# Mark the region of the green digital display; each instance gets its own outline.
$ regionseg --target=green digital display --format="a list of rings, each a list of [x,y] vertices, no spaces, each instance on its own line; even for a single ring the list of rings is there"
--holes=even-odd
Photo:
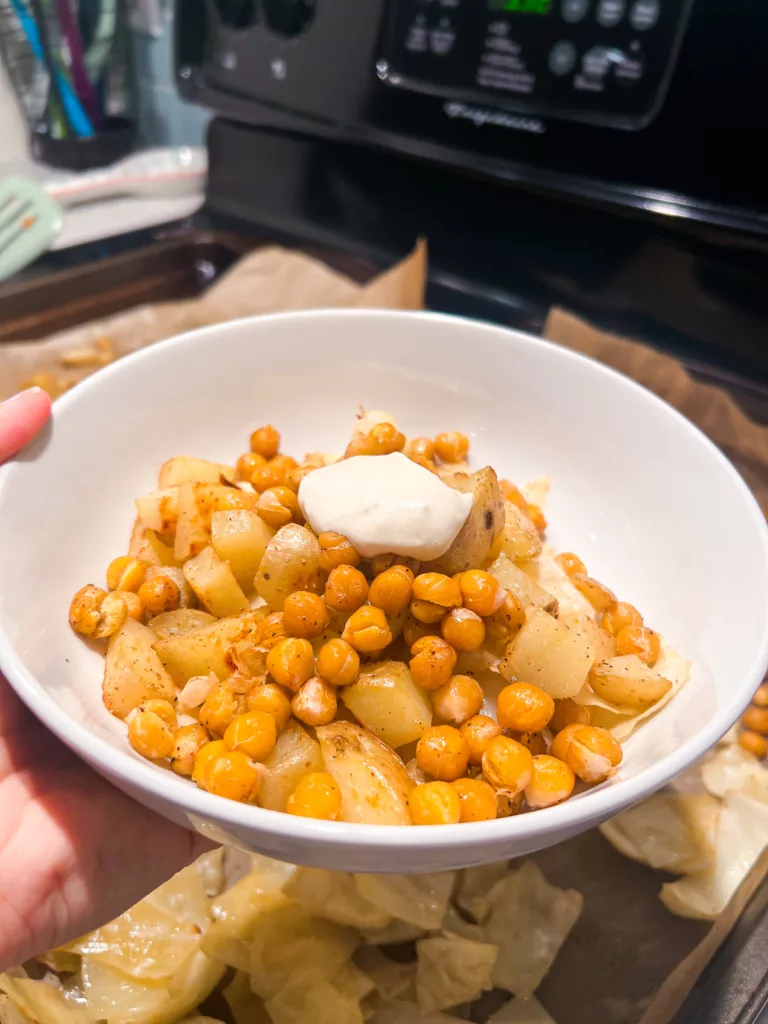
[[[546,15],[550,13],[552,4],[552,0],[488,0],[488,8],[492,10],[519,13],[523,13],[539,15]]]

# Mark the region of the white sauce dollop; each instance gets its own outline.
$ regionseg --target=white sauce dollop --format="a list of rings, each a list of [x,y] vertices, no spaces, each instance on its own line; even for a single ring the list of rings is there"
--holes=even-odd
[[[472,495],[462,493],[446,485],[435,475],[399,452],[384,456],[356,456],[310,472],[302,481],[298,493],[299,504],[307,521],[315,532],[332,531],[345,535],[363,557],[369,558],[378,554],[391,553],[427,560],[440,556],[450,547],[467,519],[473,502]]]

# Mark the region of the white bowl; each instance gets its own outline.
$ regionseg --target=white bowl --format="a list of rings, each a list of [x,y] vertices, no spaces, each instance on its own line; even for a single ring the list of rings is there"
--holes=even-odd
[[[203,329],[145,349],[108,367],[56,403],[52,429],[15,462],[0,470],[0,666],[29,708],[62,740],[115,785],[167,817],[223,840],[295,862],[344,870],[402,872],[456,868],[518,855],[556,843],[596,824],[661,787],[714,744],[744,710],[768,666],[768,533],[762,514],[741,478],[715,447],[678,413],[630,380],[579,355],[520,333],[440,315],[374,311],[324,311],[263,317]],[[694,664],[690,681],[669,705],[628,740],[620,773],[610,782],[551,809],[486,823],[428,828],[379,827],[311,821],[219,799],[132,754],[123,725],[104,710],[100,697],[102,657],[72,634],[66,620],[72,594],[85,582],[101,582],[109,560],[126,550],[136,496],[155,488],[159,463],[179,453],[228,462],[245,448],[249,430],[266,421],[279,426],[288,452],[342,451],[359,404],[393,412],[410,436],[457,428],[471,436],[474,464],[490,464],[518,483],[550,475],[549,536],[558,548],[577,551],[594,575],[641,609],[649,622]]]

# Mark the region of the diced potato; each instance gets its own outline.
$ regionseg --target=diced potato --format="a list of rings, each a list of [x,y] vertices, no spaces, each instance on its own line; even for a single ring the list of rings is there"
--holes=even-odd
[[[134,523],[131,534],[128,550],[128,554],[132,557],[139,557],[139,552],[144,544],[146,531],[141,522],[137,517]]]
[[[511,560],[506,554],[501,553],[487,571],[496,578],[504,589],[511,591],[519,600],[525,609],[532,606],[556,615],[558,611],[558,603],[556,598],[545,590]]]
[[[123,718],[144,700],[159,699],[174,700],[175,688],[172,679],[153,648],[156,638],[154,631],[129,617],[110,639],[107,649],[103,682],[103,700],[107,709],[119,718]]]
[[[525,561],[539,556],[543,549],[541,538],[535,526],[522,510],[509,501],[505,501],[504,505],[505,513],[505,520],[502,541],[502,552],[515,562]]]
[[[585,614],[558,615],[558,621],[566,625],[571,629],[588,640],[594,651],[593,664],[615,657],[616,649],[615,639],[599,626],[592,616]]]
[[[179,487],[172,487],[145,495],[135,500],[138,516],[145,528],[150,529],[162,534],[175,532],[178,520],[179,508]]]
[[[342,701],[364,727],[394,749],[419,739],[432,723],[432,709],[425,692],[414,684],[407,663],[400,661],[389,660],[364,666],[355,682],[340,691]]]
[[[178,491],[179,497],[178,502],[179,510],[175,542],[175,556],[180,561],[184,561],[189,557],[198,553],[211,543],[211,522],[213,514],[217,511],[244,509],[254,509],[258,497],[252,493],[222,484],[198,483],[188,483],[179,485]]]
[[[170,459],[162,465],[159,475],[158,488],[163,489],[172,487],[185,483],[204,482],[211,483],[220,483],[222,476],[234,483],[235,479],[235,469],[229,466],[195,458],[181,456]]]
[[[176,567],[177,563],[173,546],[165,543],[154,531],[148,529],[144,530],[144,538],[140,548],[135,556],[150,565]]]
[[[535,684],[556,698],[571,697],[580,690],[586,681],[595,654],[588,640],[540,609],[532,608],[527,611],[526,623],[507,645],[504,657],[499,665],[499,670],[506,680],[518,679]]]
[[[196,603],[195,595],[184,574],[183,570],[177,566],[173,565],[152,565],[147,570],[146,575],[147,579],[151,579],[156,576],[164,576],[172,580],[178,586],[180,594],[180,608],[187,609]]]
[[[264,763],[266,771],[263,776],[258,796],[258,803],[263,807],[284,812],[288,798],[293,792],[301,779],[308,773],[324,771],[324,764],[319,744],[294,719],[278,737],[276,746]]]
[[[615,705],[644,711],[658,702],[672,689],[672,682],[647,666],[636,654],[610,658],[595,665],[590,671],[588,681],[597,695]]]
[[[245,613],[249,607],[249,603],[228,564],[220,559],[213,547],[209,546],[196,556],[185,563],[183,569],[184,576],[200,601],[208,611],[221,618]]]
[[[149,620],[148,626],[156,635],[158,639],[162,640],[175,636],[181,636],[204,628],[217,622],[216,617],[202,610],[185,608],[162,613]]]
[[[218,511],[213,513],[211,521],[211,533],[213,546],[220,558],[227,562],[239,584],[247,591],[253,587],[255,576],[267,547],[275,532],[256,512],[244,510]]]
[[[394,751],[365,729],[348,722],[338,721],[316,730],[326,769],[334,778],[342,793],[342,819],[348,822],[389,825],[411,825],[408,799],[412,784],[406,773],[404,764]]]
[[[177,686],[183,686],[191,677],[208,675],[212,671],[222,680],[232,672],[225,655],[232,644],[254,634],[265,615],[264,609],[258,609],[238,617],[224,619],[202,629],[187,633],[170,636],[155,643],[155,651]]]
[[[321,591],[320,546],[316,536],[304,527],[294,524],[288,524],[280,529],[270,541],[266,548],[255,579],[256,590],[273,610],[282,610],[285,598],[295,591],[302,590],[317,592]]]
[[[456,480],[453,484],[458,491],[473,494],[473,503],[468,517],[459,533],[449,548],[443,555],[424,566],[424,571],[436,571],[451,575],[479,566],[488,556],[502,532],[504,524],[504,504],[496,473],[491,467],[485,467],[469,477]]]

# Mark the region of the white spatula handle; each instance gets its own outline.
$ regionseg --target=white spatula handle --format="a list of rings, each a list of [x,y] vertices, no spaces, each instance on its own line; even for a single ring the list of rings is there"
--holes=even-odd
[[[207,168],[207,151],[201,147],[170,147],[147,150],[129,157],[109,167],[81,173],[45,185],[45,191],[63,207],[68,207],[119,196],[163,197],[180,196],[199,192],[203,189]]]

